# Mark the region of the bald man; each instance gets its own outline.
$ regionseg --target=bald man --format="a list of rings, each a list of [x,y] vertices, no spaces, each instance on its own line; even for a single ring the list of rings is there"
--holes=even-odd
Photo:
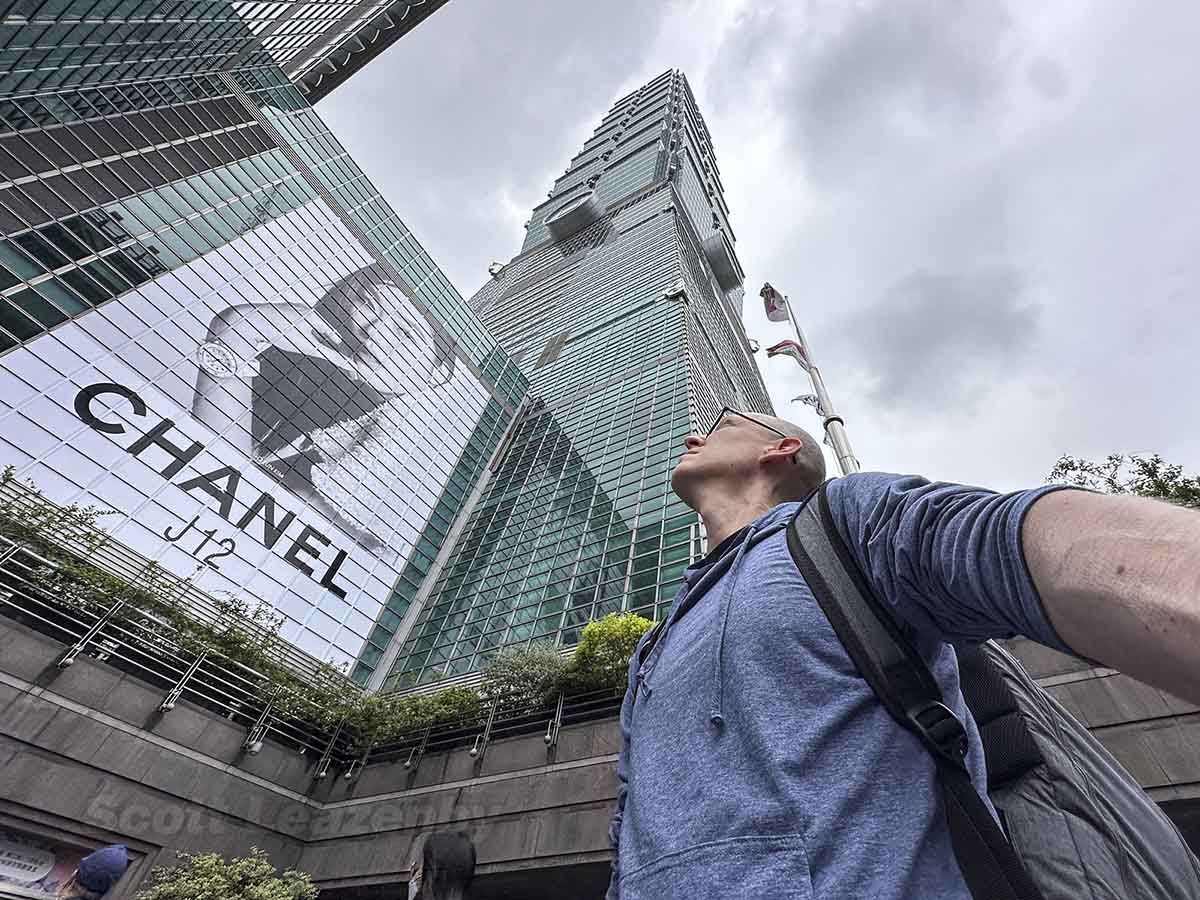
[[[615,851],[608,900],[720,897],[821,900],[971,900],[953,851],[928,750],[891,718],[846,653],[788,552],[785,529],[791,516],[825,479],[824,454],[810,435],[786,420],[725,409],[705,434],[689,436],[672,478],[673,489],[705,522],[709,553],[692,567],[648,653],[635,652],[622,708],[617,807],[609,833]],[[876,595],[886,602],[967,730],[969,774],[982,794],[987,784],[978,732],[960,693],[953,643],[1023,635],[1050,647],[1091,658],[1200,703],[1200,515],[1155,501],[1111,497],[1053,486],[1009,494],[897,475],[862,473],[831,481],[826,491],[835,525]]]

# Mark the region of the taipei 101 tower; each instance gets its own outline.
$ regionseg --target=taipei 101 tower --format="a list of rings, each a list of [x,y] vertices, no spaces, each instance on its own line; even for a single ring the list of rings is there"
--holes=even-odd
[[[669,478],[687,433],[706,427],[725,404],[766,414],[773,411],[741,324],[743,278],[713,142],[683,72],[672,69],[617,101],[530,216],[521,252],[504,266],[493,265],[491,280],[471,299],[471,307],[530,379],[530,391],[492,465],[471,512],[371,678],[372,685],[393,690],[472,675],[497,649],[545,642],[570,648],[587,622],[611,612],[632,611],[654,619],[668,608],[686,566],[702,552],[699,518],[670,492]]]

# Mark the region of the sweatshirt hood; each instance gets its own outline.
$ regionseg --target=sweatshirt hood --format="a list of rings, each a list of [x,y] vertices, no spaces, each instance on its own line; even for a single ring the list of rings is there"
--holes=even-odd
[[[684,573],[685,585],[673,603],[661,636],[639,675],[642,690],[647,698],[651,695],[650,676],[666,643],[673,625],[704,596],[715,588],[721,590],[712,650],[709,685],[710,701],[710,722],[718,728],[723,728],[724,647],[732,603],[736,592],[744,558],[753,547],[768,537],[786,528],[791,516],[801,504],[795,501],[776,506],[736,532]]]

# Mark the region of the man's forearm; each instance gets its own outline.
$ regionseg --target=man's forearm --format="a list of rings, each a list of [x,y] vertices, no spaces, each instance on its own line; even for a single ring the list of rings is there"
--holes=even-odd
[[[1200,512],[1142,498],[1111,497],[1080,491],[1058,491],[1039,498],[1029,510],[1022,532],[1022,544],[1031,573],[1051,622],[1062,639],[1076,652],[1200,704]]]

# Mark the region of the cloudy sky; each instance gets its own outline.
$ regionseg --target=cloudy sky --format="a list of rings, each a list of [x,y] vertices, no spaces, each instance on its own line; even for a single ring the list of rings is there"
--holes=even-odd
[[[905,471],[1008,489],[1042,481],[1060,452],[1099,457],[1114,451],[1159,452],[1194,471],[1200,467],[1200,419],[1195,414],[1200,366],[1200,3],[1115,0],[1004,3],[999,0],[606,0],[454,0],[324,101],[318,109],[465,296],[484,283],[487,263],[516,254],[524,221],[615,99],[669,67],[685,70],[712,133],[747,279],[746,329],[765,345],[788,336],[787,325],[766,322],[755,293],[765,279],[789,293],[865,468]],[[820,421],[791,398],[809,390],[789,360],[759,358],[776,410],[815,430]]]

